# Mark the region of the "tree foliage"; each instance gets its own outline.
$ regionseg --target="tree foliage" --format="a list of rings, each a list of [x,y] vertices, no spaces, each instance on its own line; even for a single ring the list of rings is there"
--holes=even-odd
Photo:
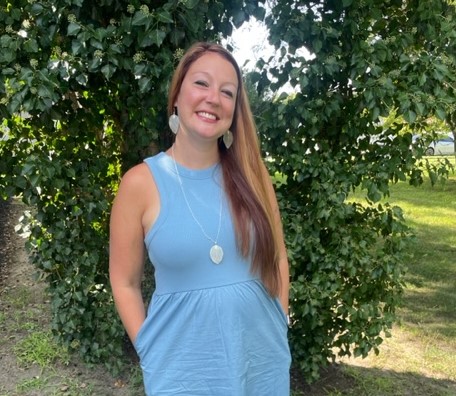
[[[0,96],[0,111],[3,136],[0,145],[0,192],[3,197],[21,196],[34,210],[24,218],[24,230],[29,233],[29,245],[34,263],[48,282],[53,313],[52,329],[65,344],[79,351],[88,361],[105,361],[114,369],[122,352],[123,330],[115,312],[108,283],[108,221],[110,206],[122,171],[167,144],[166,98],[169,80],[180,54],[194,40],[216,40],[231,33],[233,26],[238,26],[251,15],[264,16],[264,11],[256,0],[211,2],[194,0],[125,1],[107,0],[94,2],[78,0],[40,1],[17,0],[13,2],[2,2],[0,10]]]
[[[341,1],[274,1],[265,21],[270,31],[270,41],[277,55],[260,61],[251,78],[262,95],[278,91],[288,83],[295,94],[281,94],[258,117],[259,130],[263,133],[264,149],[272,159],[269,167],[283,177],[278,189],[284,216],[287,241],[292,267],[292,316],[291,342],[295,361],[312,378],[316,378],[320,366],[339,355],[365,356],[372,350],[378,353],[378,347],[391,328],[403,288],[402,280],[405,243],[409,234],[400,209],[379,201],[389,194],[390,183],[407,180],[417,186],[423,179],[422,151],[411,152],[412,134],[427,128],[429,118],[436,117],[446,121],[455,108],[456,91],[455,54],[456,23],[454,6],[440,0],[419,1],[407,0],[345,0]],[[426,165],[432,180],[448,173],[447,159],[440,165]],[[367,199],[366,206],[347,199],[354,189],[365,190]]]
[[[443,118],[455,113],[455,31],[454,6],[442,0],[404,0],[271,1],[265,9],[259,0],[240,1],[168,0],[149,1],[17,0],[0,4],[0,109],[3,137],[0,143],[0,192],[4,198],[19,195],[32,209],[24,219],[23,229],[28,232],[33,261],[48,282],[53,312],[53,331],[69,346],[80,351],[90,361],[104,361],[113,366],[122,352],[123,329],[114,311],[107,276],[109,210],[121,173],[132,165],[169,144],[166,115],[167,85],[181,52],[194,40],[219,40],[252,16],[265,21],[270,30],[270,41],[276,48],[277,59],[259,61],[258,70],[248,77],[262,97],[276,97],[275,101],[254,101],[263,148],[272,172],[277,174],[277,190],[283,214],[291,265],[293,326],[290,332],[294,361],[313,379],[319,367],[334,356],[334,347],[342,354],[365,355],[380,345],[383,333],[391,327],[401,292],[402,253],[407,232],[400,209],[377,202],[388,193],[390,183],[408,179],[415,185],[423,181],[419,158],[410,151],[411,133],[402,133],[404,122],[414,131],[425,127],[428,116]],[[367,190],[368,206],[351,202],[347,199],[355,187]],[[403,117],[382,127],[380,120],[394,110]],[[294,88],[295,94],[276,95],[284,86]],[[431,174],[445,173],[445,168],[430,168]]]

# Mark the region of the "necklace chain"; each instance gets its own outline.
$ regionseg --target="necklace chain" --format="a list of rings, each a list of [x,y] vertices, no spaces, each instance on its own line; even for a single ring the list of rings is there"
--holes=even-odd
[[[190,205],[188,200],[184,189],[182,180],[180,176],[175,158],[174,147],[174,143],[172,146],[172,156],[175,170],[180,188],[185,202],[194,221],[198,225],[202,232],[205,237],[215,245],[213,246],[218,246],[218,240],[221,228],[222,213],[223,209],[222,200],[222,189],[220,189],[220,201],[219,220],[217,234],[215,240],[208,235],[201,224],[196,217]]]

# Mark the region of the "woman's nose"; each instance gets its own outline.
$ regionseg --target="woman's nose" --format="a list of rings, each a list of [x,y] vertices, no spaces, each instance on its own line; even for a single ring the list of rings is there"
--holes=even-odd
[[[220,102],[220,94],[218,90],[216,89],[209,89],[207,92],[207,94],[206,101],[211,104],[214,105],[218,105]]]

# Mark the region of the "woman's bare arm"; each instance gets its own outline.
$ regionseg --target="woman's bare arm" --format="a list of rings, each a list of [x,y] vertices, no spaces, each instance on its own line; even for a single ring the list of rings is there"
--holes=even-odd
[[[141,284],[144,267],[144,219],[149,203],[150,196],[145,187],[150,185],[150,174],[145,165],[141,164],[133,168],[125,174],[120,184],[118,192],[112,207],[110,225],[110,259],[109,264],[110,278],[115,304],[123,324],[131,340],[134,341],[139,330],[145,319],[145,308],[141,291]]]

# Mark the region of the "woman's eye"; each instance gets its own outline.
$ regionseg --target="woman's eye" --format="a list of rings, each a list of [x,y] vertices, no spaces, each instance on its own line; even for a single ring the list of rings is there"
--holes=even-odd
[[[196,81],[195,84],[198,85],[206,87],[209,85],[204,81],[198,80],[200,81]]]
[[[233,92],[232,92],[228,90],[223,90],[222,92],[227,96],[231,98],[235,97],[234,96]]]

